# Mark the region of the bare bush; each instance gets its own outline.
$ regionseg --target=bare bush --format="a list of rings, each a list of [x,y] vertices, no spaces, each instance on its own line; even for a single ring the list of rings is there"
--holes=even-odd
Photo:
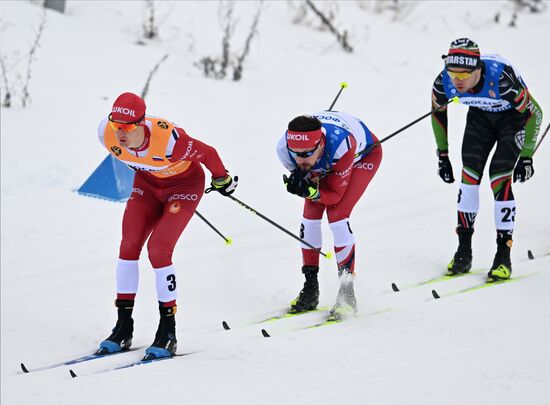
[[[26,107],[30,100],[30,95],[29,88],[32,75],[32,70],[33,64],[36,60],[36,55],[46,24],[46,8],[42,13],[40,23],[35,36],[33,43],[29,52],[22,57],[19,56],[19,52],[16,51],[12,53],[11,57],[0,53],[0,67],[2,70],[2,76],[5,91],[2,103],[3,107],[11,107],[13,98],[16,94],[20,93],[22,106]],[[17,68],[25,58],[27,59],[25,75]]]
[[[145,4],[146,12],[145,20],[143,24],[143,34],[144,38],[149,39],[153,39],[157,37],[159,30],[155,18],[155,5],[154,0],[145,0]]]
[[[294,0],[288,0],[288,8],[291,14],[291,22],[294,24],[298,24],[306,26],[319,31],[327,31],[326,25],[322,23],[317,16],[311,15],[310,8],[306,2],[302,0],[298,1]],[[334,1],[323,1],[318,3],[316,7],[330,20],[332,21],[337,17],[339,10],[338,2]]]
[[[36,52],[40,46],[40,40],[45,27],[46,21],[46,13],[45,10],[42,14],[42,18],[38,29],[36,33],[35,40],[33,44],[29,53],[25,81],[22,91],[22,106],[25,108],[30,97],[29,90],[29,85],[31,77],[32,77],[31,72],[32,65],[35,59]]]
[[[519,14],[524,12],[531,13],[540,13],[546,10],[547,4],[540,0],[509,0],[513,3],[514,9],[511,20],[508,26],[513,27],[517,27],[517,19]]]
[[[222,50],[221,55],[216,57],[208,56],[202,58],[194,64],[201,69],[205,77],[210,77],[216,79],[222,79],[226,77],[228,73],[228,68],[233,68],[233,80],[238,81],[242,78],[244,61],[249,54],[252,41],[258,30],[258,26],[264,0],[260,0],[259,4],[244,45],[242,50],[238,55],[231,52],[234,35],[237,25],[237,20],[233,17],[234,7],[234,2],[230,1],[224,2],[220,2],[219,13],[219,19],[223,34],[222,39]]]
[[[240,55],[237,56],[233,74],[233,80],[238,81],[242,78],[243,66],[244,61],[249,53],[252,40],[256,34],[262,8],[259,6],[256,13],[244,46],[243,50]]]
[[[407,15],[415,7],[416,3],[412,1],[396,0],[356,0],[358,5],[360,9],[377,14],[383,14],[387,12],[392,16],[392,20],[395,21],[403,20]]]
[[[4,55],[0,54],[0,65],[2,70],[2,74],[4,83],[4,88],[5,92],[4,94],[4,98],[1,105],[7,108],[11,107],[11,87],[8,81],[7,75],[7,71],[4,60]]]
[[[338,42],[346,52],[353,53],[353,49],[348,40],[348,34],[346,29],[341,32],[336,28],[333,22],[334,16],[327,15],[320,10],[320,9],[316,7],[312,0],[306,0],[306,3],[313,12],[319,17],[323,24],[336,38]]]

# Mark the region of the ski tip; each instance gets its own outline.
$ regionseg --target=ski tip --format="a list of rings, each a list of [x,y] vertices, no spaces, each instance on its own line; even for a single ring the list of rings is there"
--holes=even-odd
[[[25,363],[20,363],[20,366],[23,372],[25,373],[29,373],[29,372],[25,365],[23,364]]]
[[[432,295],[434,298],[435,299],[439,299],[440,297],[440,296],[437,292],[436,290],[432,290]]]
[[[398,292],[400,291],[396,284],[394,283],[391,284],[392,289],[394,292]]]
[[[528,250],[527,253],[528,257],[530,260],[534,260],[535,257],[534,256],[531,250]]]
[[[222,326],[224,329],[225,330],[230,330],[230,328],[226,321],[222,321]]]
[[[69,369],[69,372],[72,378],[76,378],[77,376],[77,374],[71,369]]]
[[[264,329],[261,330],[263,337],[267,338],[270,337],[270,334]]]

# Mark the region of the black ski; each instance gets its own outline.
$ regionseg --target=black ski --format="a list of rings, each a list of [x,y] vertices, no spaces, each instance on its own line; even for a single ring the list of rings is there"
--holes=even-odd
[[[112,371],[120,370],[142,365],[150,364],[152,363],[174,359],[178,357],[186,356],[190,354],[197,353],[195,352],[189,352],[187,353],[177,354],[167,357],[162,357],[158,358],[156,357],[148,358],[146,355],[143,359],[135,361],[122,365],[98,371],[91,374],[97,374]],[[72,378],[79,377],[73,369],[70,369],[69,372]]]
[[[23,373],[27,373],[46,370],[55,368],[63,366],[72,365],[94,360],[112,356],[129,352],[135,350],[141,349],[141,346],[136,348],[132,348],[113,353],[101,354],[96,353],[76,358],[58,363],[53,364],[35,368],[28,368],[24,363],[20,363],[20,366],[23,372]]]

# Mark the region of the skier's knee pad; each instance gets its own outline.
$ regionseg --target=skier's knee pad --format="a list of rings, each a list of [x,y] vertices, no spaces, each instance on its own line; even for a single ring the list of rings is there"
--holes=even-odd
[[[479,210],[479,185],[474,185],[461,183],[459,192],[458,197],[458,211],[470,213],[477,213]]]
[[[355,242],[354,236],[351,230],[349,223],[349,218],[346,218],[339,221],[335,222],[329,224],[333,235],[334,242],[334,246],[339,247],[353,245]]]
[[[117,264],[116,271],[116,287],[117,293],[122,294],[133,294],[137,293],[139,281],[139,271],[138,260],[127,260],[119,259]]]
[[[300,237],[313,246],[320,249],[322,246],[322,238],[321,223],[321,219],[310,219],[302,218],[302,221],[300,229]],[[307,249],[311,249],[309,246],[302,244],[302,248]]]

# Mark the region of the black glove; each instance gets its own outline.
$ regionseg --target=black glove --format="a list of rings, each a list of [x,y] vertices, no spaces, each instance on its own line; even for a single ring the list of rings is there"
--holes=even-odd
[[[224,176],[226,177],[213,178],[211,181],[211,187],[206,190],[206,194],[207,193],[213,190],[218,191],[221,195],[227,196],[231,195],[235,190],[238,184],[238,175],[233,178],[229,175]]]
[[[294,169],[291,173],[289,177],[283,174],[283,180],[288,192],[294,194],[298,194],[298,191],[303,187],[301,184],[304,179],[304,174],[298,169]]]
[[[534,174],[533,162],[532,158],[524,157],[520,157],[515,167],[513,175],[514,179],[513,181],[515,182],[517,181],[524,182],[530,179]]]
[[[318,184],[310,179],[304,178],[302,173],[298,170],[294,170],[289,177],[283,174],[283,180],[287,188],[287,191],[291,193],[299,196],[305,198],[311,199],[315,199],[319,198],[320,193]]]
[[[437,154],[439,159],[438,162],[438,173],[444,182],[449,183],[453,183],[455,180],[453,174],[452,166],[448,156],[448,151],[439,151],[438,149]]]

